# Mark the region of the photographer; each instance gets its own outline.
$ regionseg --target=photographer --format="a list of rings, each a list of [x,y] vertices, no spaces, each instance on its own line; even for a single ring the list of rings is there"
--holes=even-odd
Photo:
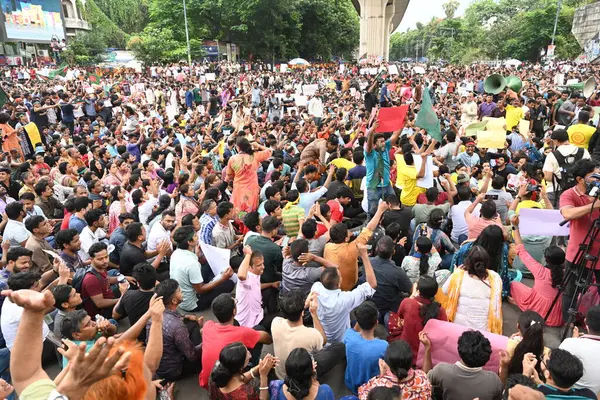
[[[588,187],[600,185],[600,171],[590,159],[584,159],[576,162],[570,170],[578,184],[562,193],[560,200],[560,211],[565,220],[570,221],[569,240],[566,253],[566,268],[576,267],[573,263],[580,244],[584,242],[590,227],[600,216],[600,201],[596,198],[589,196]],[[563,294],[563,319],[568,321],[568,312],[576,287],[576,279],[571,279]],[[600,250],[600,242],[595,241],[586,252],[591,255],[596,255]],[[600,263],[594,271],[596,282],[600,282]],[[591,272],[587,265],[582,278],[584,278]]]

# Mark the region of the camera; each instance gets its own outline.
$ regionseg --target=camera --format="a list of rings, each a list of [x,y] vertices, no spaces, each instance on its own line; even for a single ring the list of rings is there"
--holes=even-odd
[[[593,197],[600,198],[600,181],[595,181],[587,184],[586,193],[588,196]]]
[[[540,186],[536,184],[529,184],[527,187],[527,192],[536,192],[540,191]]]

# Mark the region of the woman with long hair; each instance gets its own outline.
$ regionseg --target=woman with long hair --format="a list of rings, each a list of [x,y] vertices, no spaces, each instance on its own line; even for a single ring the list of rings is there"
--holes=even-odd
[[[518,218],[514,220],[513,237],[515,241],[517,254],[527,268],[534,275],[534,284],[532,288],[529,287],[520,282],[511,282],[511,295],[508,299],[511,303],[516,305],[522,310],[532,310],[544,316],[548,313],[559,290],[558,287],[562,284],[565,265],[565,253],[560,247],[554,246],[547,247],[544,252],[545,266],[536,261],[526,250],[519,231]],[[548,326],[562,326],[563,322],[562,311],[560,305],[562,301],[560,298],[552,309],[546,322]]]
[[[484,248],[488,254],[491,262],[485,267],[498,273],[502,280],[502,294],[503,298],[510,295],[510,282],[514,280],[517,274],[513,271],[509,270],[509,246],[505,239],[502,229],[496,225],[490,225],[485,228],[475,240],[464,242],[455,254],[451,264],[450,269],[452,271],[457,267],[464,264],[466,257],[474,246],[480,246]]]
[[[111,234],[119,225],[119,215],[132,211],[133,205],[132,203],[127,203],[125,199],[125,195],[126,193],[124,188],[120,186],[116,186],[111,189],[110,193],[112,200],[111,204],[109,208],[109,222],[108,233]]]
[[[392,342],[401,339],[407,342],[411,347],[413,354],[413,362],[416,362],[419,346],[419,334],[430,319],[435,319],[447,321],[446,312],[435,299],[439,287],[435,279],[428,276],[421,276],[417,282],[414,294],[409,298],[403,300],[396,314],[391,312],[388,324],[388,342]]]
[[[159,221],[161,218],[161,214],[166,210],[170,208],[172,203],[172,199],[170,195],[166,194],[159,195],[158,204],[154,208],[147,220],[146,223],[149,229],[151,229],[155,222]]]
[[[413,362],[413,352],[410,345],[403,340],[398,340],[391,343],[388,347],[385,353],[384,358],[379,360],[380,374],[358,388],[358,396],[359,400],[368,400],[370,391],[377,387],[397,387],[401,389],[402,393],[402,399],[412,399],[419,400],[431,399],[432,395],[432,387],[425,372],[421,370],[412,368]]]
[[[200,205],[194,196],[195,194],[193,187],[193,185],[185,183],[180,188],[180,197],[179,201],[176,205],[175,209],[176,217],[176,222],[179,224],[184,216],[190,214],[194,215],[198,215],[200,211]]]
[[[420,276],[426,276],[435,277],[435,273],[441,262],[441,258],[439,254],[432,244],[431,240],[426,236],[419,236],[415,242],[415,246],[416,252],[411,255],[404,258],[401,268],[405,271],[408,277],[413,284],[418,280]]]
[[[534,354],[537,360],[542,360],[545,352],[544,339],[544,319],[535,311],[528,310],[520,314],[518,320],[517,325],[518,333],[512,336],[507,345],[507,352],[511,358],[507,370],[506,376],[513,374],[523,374],[523,369],[522,364],[525,354],[530,353]],[[543,377],[541,366],[541,362],[538,362],[535,368],[537,369],[539,377]]]
[[[316,375],[316,365],[310,353],[305,348],[295,348],[289,355],[285,364],[286,376],[284,380],[277,380],[270,383],[270,398],[274,400],[331,400],[335,399],[334,393],[330,386],[318,382]]]
[[[116,162],[112,162],[107,165],[108,174],[102,178],[102,184],[112,187],[118,186],[122,185],[122,180],[119,176],[119,169]]]
[[[209,398],[213,400],[265,400],[269,399],[268,387],[268,375],[270,371],[276,364],[276,358],[268,354],[260,361],[259,365],[244,373],[243,371],[247,366],[251,358],[251,355],[247,348],[240,342],[235,342],[226,346],[221,350],[218,361],[215,365],[210,375],[209,390],[210,394]],[[255,378],[257,375],[259,379]]]
[[[270,158],[273,151],[255,142],[251,143],[244,137],[237,139],[236,143],[238,154],[232,156],[229,160],[226,170],[226,182],[233,182],[233,191],[231,197],[231,201],[234,205],[236,210],[243,213],[254,211],[258,209],[260,188],[258,184],[258,178],[257,171],[262,162]],[[254,147],[258,147],[261,151],[255,152]]]
[[[447,295],[441,302],[446,311],[449,321],[471,328],[502,334],[502,281],[499,274],[493,270],[488,268],[491,264],[490,256],[485,248],[479,245],[473,245],[460,268],[456,268],[443,287],[443,293]],[[485,229],[496,227],[492,226]]]

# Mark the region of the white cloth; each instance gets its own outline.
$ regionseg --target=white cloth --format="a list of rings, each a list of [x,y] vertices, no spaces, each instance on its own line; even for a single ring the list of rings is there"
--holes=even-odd
[[[458,237],[463,234],[468,235],[468,226],[465,219],[464,214],[466,209],[472,204],[470,200],[465,200],[451,207],[450,212],[450,218],[453,224],[453,228],[451,234],[451,239],[456,242],[458,241]],[[480,205],[477,205],[473,213],[474,216],[479,216]]]
[[[149,200],[143,203],[142,205],[138,206],[138,210],[139,220],[144,226],[148,231],[148,225],[147,221],[149,217],[152,213],[154,206],[158,204],[158,199],[151,195],[149,195]]]
[[[89,226],[85,226],[80,235],[81,247],[78,253],[82,261],[86,261],[91,258],[88,253],[90,248],[93,244],[98,243],[102,240],[106,238],[106,232],[102,229],[98,229],[94,232],[92,232]]]
[[[546,157],[543,167],[543,172],[552,172],[559,180],[561,177],[560,168],[557,159],[553,153],[549,153]],[[576,154],[579,148],[572,144],[566,144],[558,147],[557,150],[564,156],[568,156]],[[548,193],[555,191],[553,184],[553,180],[549,180],[547,183],[547,189],[546,189]],[[590,159],[590,155],[588,151],[584,148],[583,159]]]
[[[170,239],[170,232],[165,229],[160,221],[153,224],[148,235],[147,242],[147,251],[157,251],[158,246],[161,242],[167,240],[172,250],[172,243]]]
[[[5,227],[3,239],[5,241],[9,241],[11,247],[20,247],[22,242],[26,241],[29,237],[30,233],[25,227],[23,222],[18,221],[9,219]]]
[[[321,282],[315,282],[310,291],[318,293],[318,316],[327,337],[327,342],[342,342],[344,334],[350,327],[350,311],[357,307],[368,297],[373,295],[376,291],[366,282],[361,284],[352,291],[329,290],[324,287]]]
[[[8,349],[12,350],[17,333],[18,328],[24,309],[21,307],[13,303],[8,298],[4,300],[1,311],[0,320],[0,327]],[[42,339],[44,340],[50,332],[49,327],[44,320],[42,330]]]
[[[584,373],[582,377],[574,386],[576,388],[586,388],[597,394],[600,393],[600,364],[597,360],[600,353],[600,336],[588,335],[578,338],[567,338],[560,344],[559,348],[568,351],[575,356],[580,359],[583,364],[584,369]]]
[[[181,309],[188,311],[193,311],[197,306],[197,299],[196,292],[193,285],[203,283],[203,278],[201,272],[201,267],[196,254],[190,251],[181,249],[176,249],[171,256],[170,265],[170,278],[176,280],[179,284],[182,294],[183,301],[180,305]]]
[[[323,116],[323,104],[321,99],[317,97],[313,97],[308,103],[308,114],[316,118],[322,118]]]

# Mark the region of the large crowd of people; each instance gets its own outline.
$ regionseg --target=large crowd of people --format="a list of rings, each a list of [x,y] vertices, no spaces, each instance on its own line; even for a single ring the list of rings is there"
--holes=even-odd
[[[1,105],[0,201],[2,248],[0,279],[0,399],[167,399],[207,395],[212,399],[336,399],[416,399],[471,400],[567,398],[600,399],[600,309],[597,285],[600,281],[599,242],[587,240],[600,216],[596,193],[600,184],[599,91],[583,94],[564,83],[600,77],[600,67],[568,63],[524,64],[518,68],[482,65],[314,65],[284,70],[266,65],[224,63],[149,66],[141,72],[128,69],[107,70],[71,67],[49,80],[47,67],[3,67],[2,86],[9,98]],[[546,228],[557,212],[569,223],[568,234],[522,231],[535,214]],[[484,121],[500,121],[504,144],[492,149],[472,127]],[[431,99],[442,133],[429,131],[416,123],[424,98]],[[523,87],[486,91],[485,78],[494,73],[520,77]],[[380,132],[385,107],[408,108],[395,131]],[[561,327],[568,322],[571,335],[552,349],[544,338],[545,327]],[[520,309],[515,334],[508,338],[503,311],[506,306]],[[326,384],[336,371],[344,371],[344,393]],[[181,379],[199,379],[194,393],[177,391]],[[587,279],[593,285],[582,295],[579,283]]]

